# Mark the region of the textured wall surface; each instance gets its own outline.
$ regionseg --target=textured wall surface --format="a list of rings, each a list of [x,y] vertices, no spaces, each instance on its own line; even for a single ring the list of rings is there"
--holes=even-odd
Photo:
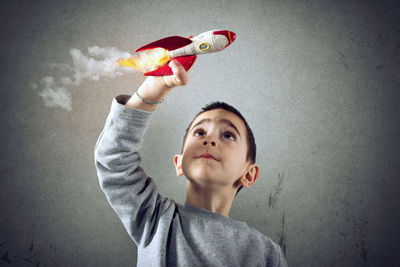
[[[0,215],[0,266],[132,266],[136,265],[136,248],[100,190],[94,166],[93,151],[95,143],[103,127],[113,97],[119,94],[132,94],[144,79],[140,73],[127,73],[117,77],[95,74],[103,69],[88,69],[88,47],[111,48],[131,52],[142,45],[169,35],[193,35],[212,29],[230,29],[239,36],[232,46],[217,54],[200,56],[190,74],[190,83],[173,91],[157,111],[151,123],[142,149],[143,167],[149,176],[154,177],[162,194],[181,203],[185,200],[185,180],[176,178],[172,161],[174,154],[179,152],[185,128],[200,108],[210,101],[221,100],[236,106],[247,119],[254,132],[258,148],[257,162],[262,174],[253,187],[242,191],[235,200],[229,217],[245,221],[283,246],[289,266],[398,266],[400,241],[400,161],[399,157],[400,71],[400,3],[394,1],[161,1],[0,1],[1,110]],[[57,92],[59,106],[45,102],[43,92]]]

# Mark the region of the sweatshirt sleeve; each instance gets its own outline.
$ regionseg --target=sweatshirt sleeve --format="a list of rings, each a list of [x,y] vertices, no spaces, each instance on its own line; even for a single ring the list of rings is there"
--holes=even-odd
[[[282,249],[278,244],[277,247],[277,248],[279,256],[278,265],[276,266],[281,267],[288,267],[287,262],[285,258],[284,253]]]
[[[133,109],[124,105],[130,96],[126,95],[120,95],[113,99],[109,115],[106,120],[105,126],[96,143],[94,152],[95,164],[100,185],[110,204],[119,217],[130,236],[137,245],[140,243],[149,239],[152,233],[148,229],[154,229],[158,215],[162,199],[158,192],[154,181],[148,177],[140,166],[141,159],[138,151],[141,147],[143,141],[143,137],[153,113],[145,111]]]

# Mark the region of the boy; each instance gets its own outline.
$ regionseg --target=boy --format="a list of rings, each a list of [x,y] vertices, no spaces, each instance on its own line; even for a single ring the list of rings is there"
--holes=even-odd
[[[256,230],[248,227],[246,223],[234,220],[228,217],[233,200],[240,187],[250,187],[256,180],[259,174],[259,168],[255,163],[255,146],[251,131],[244,119],[235,109],[224,103],[215,103],[206,110],[198,114],[189,126],[186,133],[181,154],[173,157],[177,176],[186,175],[186,203],[181,205],[160,196],[153,181],[139,166],[141,159],[138,151],[142,144],[143,136],[148,125],[153,111],[171,89],[176,86],[185,85],[188,81],[187,73],[179,63],[171,60],[170,65],[175,75],[147,78],[132,97],[126,96],[119,96],[114,99],[104,128],[96,144],[95,151],[95,162],[101,187],[110,203],[138,248],[137,266],[287,266],[281,248],[270,239]]]

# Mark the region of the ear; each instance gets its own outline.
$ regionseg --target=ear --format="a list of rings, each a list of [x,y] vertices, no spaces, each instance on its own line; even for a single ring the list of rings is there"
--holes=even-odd
[[[178,155],[178,154],[174,156],[174,163],[176,171],[177,178],[178,177],[183,175],[182,166],[182,155]]]
[[[240,183],[242,186],[247,188],[252,186],[259,176],[259,166],[255,164],[252,164],[248,166],[247,170],[244,175],[240,178]]]

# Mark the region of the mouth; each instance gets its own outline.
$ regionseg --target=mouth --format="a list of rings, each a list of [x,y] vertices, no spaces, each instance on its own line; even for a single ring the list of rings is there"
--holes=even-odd
[[[218,161],[215,157],[210,154],[202,154],[199,156],[195,158],[201,158],[212,159]]]

